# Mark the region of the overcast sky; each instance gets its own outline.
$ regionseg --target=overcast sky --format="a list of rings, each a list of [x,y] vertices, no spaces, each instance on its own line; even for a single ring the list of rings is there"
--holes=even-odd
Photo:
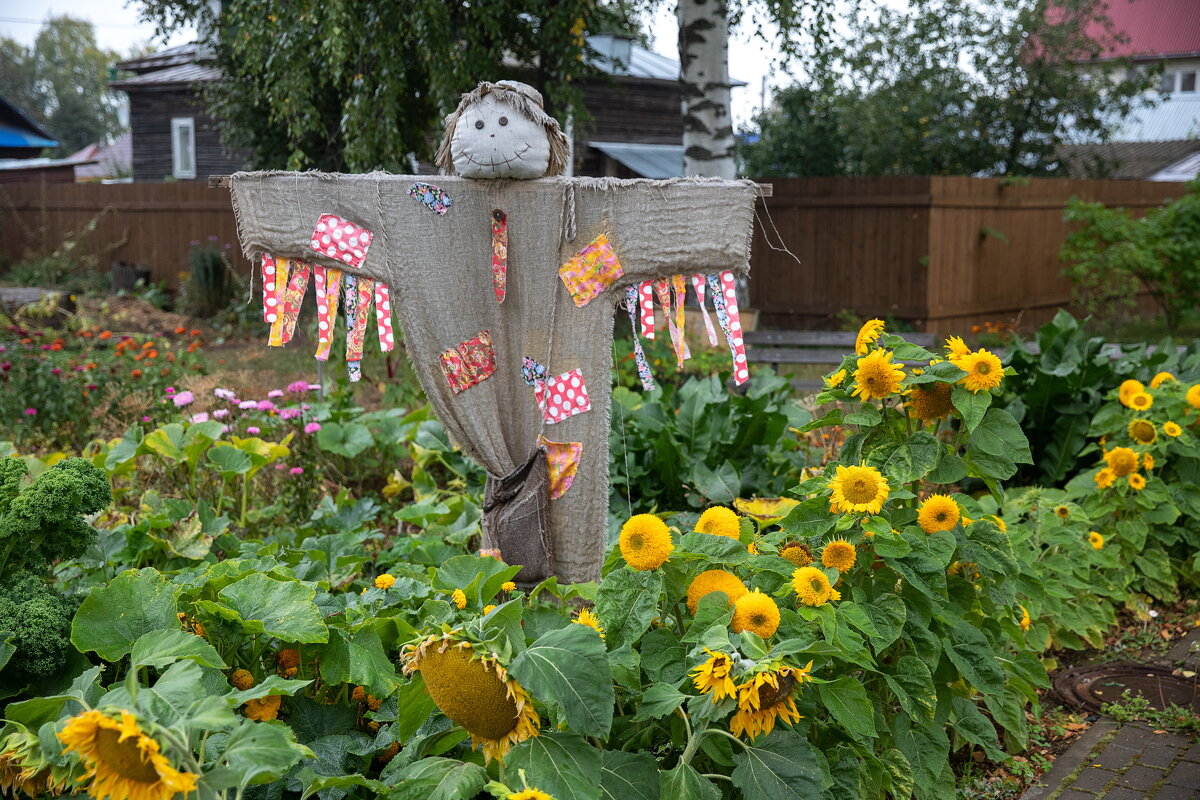
[[[165,42],[154,39],[152,26],[139,22],[136,2],[127,3],[123,0],[3,0],[0,4],[0,35],[31,45],[44,21],[49,16],[65,14],[91,21],[95,27],[98,45],[125,55],[135,46],[150,41],[158,48],[189,42],[195,34],[192,30],[178,31]],[[776,48],[753,39],[749,30],[735,33],[730,50],[730,71],[732,76],[749,84],[732,91],[732,108],[735,124],[739,127],[749,121],[760,105],[764,76],[772,87],[791,82],[787,75],[780,76],[772,71],[772,62],[777,56]],[[648,25],[654,51],[677,59],[677,32],[672,3],[664,3]]]

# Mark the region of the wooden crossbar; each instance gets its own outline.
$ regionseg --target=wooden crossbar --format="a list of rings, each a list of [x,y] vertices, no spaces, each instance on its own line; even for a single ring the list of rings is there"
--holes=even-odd
[[[230,179],[228,175],[210,175],[207,182],[208,188],[230,188]],[[773,196],[773,184],[759,183],[757,186],[761,197],[769,197]]]

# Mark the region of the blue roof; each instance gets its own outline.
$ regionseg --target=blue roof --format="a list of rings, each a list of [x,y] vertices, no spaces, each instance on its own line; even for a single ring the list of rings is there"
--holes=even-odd
[[[6,124],[0,122],[0,147],[12,147],[45,148],[59,146],[57,141],[39,135],[27,129],[20,128]]]
[[[682,145],[631,143],[620,143],[589,141],[587,146],[595,148],[627,167],[642,177],[657,179],[683,176],[684,149]]]

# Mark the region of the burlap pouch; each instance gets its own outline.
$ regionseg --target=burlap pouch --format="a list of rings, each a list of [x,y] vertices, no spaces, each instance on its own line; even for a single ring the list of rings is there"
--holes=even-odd
[[[499,477],[488,474],[485,489],[482,524],[484,547],[499,549],[503,560],[508,564],[524,566],[514,581],[525,586],[532,586],[550,576],[549,521],[549,476],[544,448],[535,448],[528,460],[507,476]]]

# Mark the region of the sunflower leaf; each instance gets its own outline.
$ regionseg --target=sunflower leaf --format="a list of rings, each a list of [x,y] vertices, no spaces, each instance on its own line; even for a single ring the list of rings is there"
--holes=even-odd
[[[606,737],[611,729],[614,699],[611,674],[604,643],[593,629],[585,625],[572,624],[544,634],[512,662],[509,671],[536,699],[559,709],[570,728],[583,735]]]
[[[720,800],[722,795],[718,787],[699,773],[689,764],[680,764],[670,770],[659,772],[659,781],[660,797],[679,798],[683,800]]]
[[[144,633],[179,626],[176,611],[176,597],[180,588],[167,582],[166,578],[154,568],[138,570],[128,570],[120,574],[109,585],[94,589],[83,602],[73,620],[71,642],[82,652],[94,651],[105,661],[117,661],[130,652],[134,644]]]
[[[601,780],[602,800],[659,800],[660,794],[657,776],[657,765],[653,757],[646,752],[631,753],[619,750],[608,750],[603,753]]]
[[[761,746],[748,747],[733,756],[736,766],[731,775],[734,786],[740,789],[745,800],[800,800],[822,796],[822,780],[816,757],[807,739],[800,735],[792,733],[767,738]]]
[[[636,714],[633,718],[634,722],[660,718],[673,713],[689,697],[670,684],[656,683],[647,688],[642,697],[641,703]]]
[[[653,619],[659,615],[658,603],[662,590],[662,574],[657,571],[638,572],[626,569],[618,569],[608,574],[602,582],[596,595],[596,611],[606,632],[607,642],[614,647],[635,643],[650,626]]]
[[[529,785],[537,787],[557,800],[599,800],[601,796],[602,762],[601,752],[580,736],[572,733],[551,732],[527,740],[514,747],[505,758],[502,770],[502,781],[511,786],[521,784],[520,773],[523,769]],[[687,796],[668,794],[668,798]],[[613,702],[611,696],[607,702],[610,708]]]
[[[831,682],[818,686],[818,694],[822,702],[834,718],[855,737],[872,738],[876,736],[873,706],[861,682],[849,676],[843,676]]]

